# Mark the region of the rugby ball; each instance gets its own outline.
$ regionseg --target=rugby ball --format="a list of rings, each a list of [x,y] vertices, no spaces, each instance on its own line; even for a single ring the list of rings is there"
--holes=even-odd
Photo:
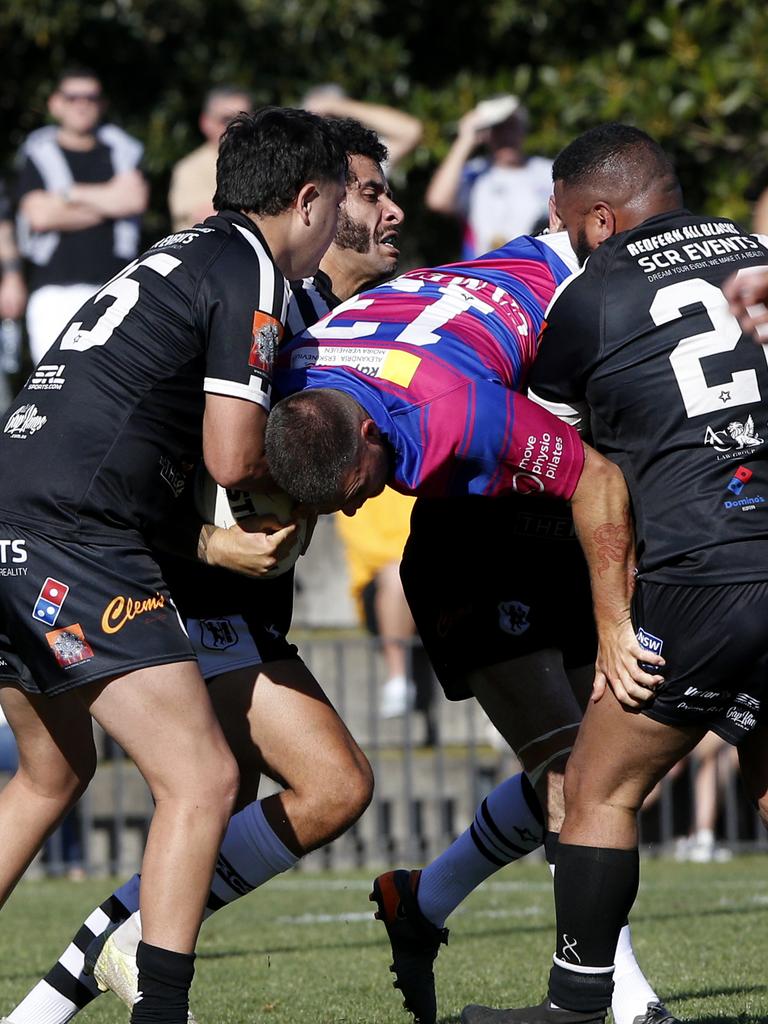
[[[274,515],[280,523],[298,522],[294,544],[272,569],[258,578],[273,578],[283,574],[293,567],[304,547],[307,538],[309,526],[307,519],[295,517],[292,513],[292,499],[284,492],[277,490],[266,492],[249,492],[221,487],[202,467],[198,472],[195,482],[195,500],[198,513],[204,521],[220,527],[228,528],[251,516]]]

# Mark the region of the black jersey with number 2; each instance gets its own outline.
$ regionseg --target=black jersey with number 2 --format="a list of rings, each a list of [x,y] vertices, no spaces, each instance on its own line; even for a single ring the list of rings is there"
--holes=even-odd
[[[637,531],[640,575],[655,581],[699,585],[768,579],[768,350],[743,335],[724,298],[720,285],[734,271],[768,263],[768,237],[747,235],[730,220],[699,217],[681,210],[654,217],[606,241],[591,255],[581,272],[560,287],[546,316],[539,352],[530,377],[530,396],[561,416],[588,407],[595,446],[621,467],[630,490]]]
[[[206,392],[250,401],[268,407],[272,361],[284,329],[288,289],[255,225],[242,214],[226,212],[194,228],[165,238],[118,274],[80,309],[0,422],[0,519],[39,527],[54,535],[94,539],[133,530],[143,533],[148,524],[173,513],[176,496],[183,490],[186,476],[201,456],[202,420]]]

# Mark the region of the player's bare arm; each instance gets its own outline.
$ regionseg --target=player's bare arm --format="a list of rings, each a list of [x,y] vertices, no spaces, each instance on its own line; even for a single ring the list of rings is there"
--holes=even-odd
[[[20,202],[20,212],[27,219],[32,230],[40,232],[49,231],[77,231],[96,226],[104,220],[105,216],[94,208],[75,202],[69,201],[68,195],[39,189],[28,192]]]
[[[585,465],[572,499],[574,524],[589,567],[599,642],[593,698],[599,700],[608,684],[624,707],[637,708],[653,696],[655,686],[663,679],[641,669],[637,661],[661,665],[664,659],[641,648],[636,638],[630,615],[630,602],[635,561],[634,538],[629,509],[629,497],[621,470],[585,444]]]
[[[269,482],[266,464],[263,455],[267,410],[259,404],[234,397],[207,393],[203,426],[203,442],[204,460],[209,473],[221,486],[246,490],[264,489]]]
[[[69,201],[74,204],[86,206],[99,214],[101,218],[117,218],[141,215],[146,210],[149,194],[147,183],[140,171],[133,169],[113,176],[109,181],[101,183],[76,183],[71,186],[68,193]]]

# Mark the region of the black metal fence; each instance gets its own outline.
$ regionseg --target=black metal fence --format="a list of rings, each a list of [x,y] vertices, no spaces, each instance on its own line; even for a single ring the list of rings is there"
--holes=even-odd
[[[310,635],[302,640],[302,655],[369,758],[377,780],[372,805],[349,833],[303,860],[303,869],[365,867],[399,864],[417,867],[432,858],[468,826],[481,799],[501,780],[520,768],[475,701],[453,704],[445,700],[425,666],[414,665],[419,682],[415,709],[397,717],[385,718],[379,713],[383,671],[375,640],[365,636],[348,635],[319,637]],[[102,735],[99,740],[101,758],[95,779],[68,822],[51,839],[32,870],[50,873],[132,873],[139,865],[152,810],[151,796],[134,766],[116,745]],[[694,759],[675,779],[664,780],[657,801],[641,815],[641,838],[646,851],[704,859],[707,851],[682,838],[692,829],[694,784],[699,767]],[[738,777],[726,750],[721,754],[720,793],[711,856],[724,859],[733,851],[768,850],[768,837],[741,792]],[[267,782],[263,796],[277,788]]]

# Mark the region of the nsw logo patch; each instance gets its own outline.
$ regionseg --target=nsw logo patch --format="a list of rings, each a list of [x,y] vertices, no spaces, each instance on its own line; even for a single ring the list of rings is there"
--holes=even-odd
[[[657,655],[661,655],[664,641],[641,628],[637,632],[636,637],[641,647]]]

